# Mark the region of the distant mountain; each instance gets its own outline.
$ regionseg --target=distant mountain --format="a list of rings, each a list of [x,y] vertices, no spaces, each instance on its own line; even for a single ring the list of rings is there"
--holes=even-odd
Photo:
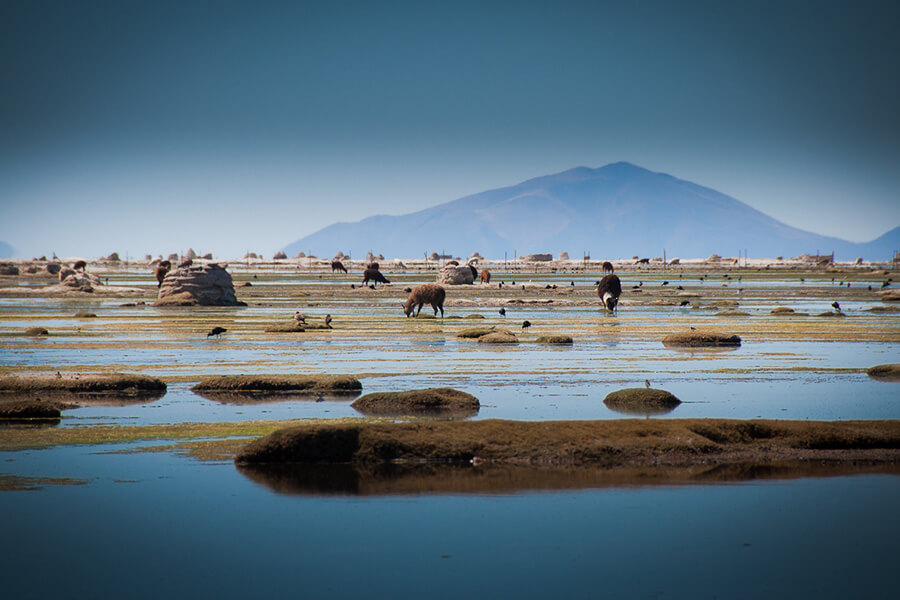
[[[900,227],[871,242],[860,244],[816,234],[788,226],[735,199],[711,189],[621,161],[595,169],[582,167],[526,181],[514,186],[487,191],[402,216],[374,216],[355,223],[336,223],[284,247],[289,257],[302,250],[327,257],[340,250],[361,258],[368,250],[390,257],[412,258],[437,250],[463,257],[476,251],[488,258],[528,254],[567,251],[576,259],[586,250],[595,258],[661,257],[664,248],[668,257],[698,258],[715,253],[732,257],[745,249],[754,257],[796,256],[805,253],[834,253],[839,260],[851,260],[860,255],[867,260],[889,260],[894,249],[900,248]]]
[[[14,248],[8,244],[0,240],[0,258],[10,258],[14,256]]]

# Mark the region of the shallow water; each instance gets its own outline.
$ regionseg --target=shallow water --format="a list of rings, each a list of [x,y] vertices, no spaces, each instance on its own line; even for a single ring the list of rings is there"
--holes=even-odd
[[[87,486],[50,486],[38,491],[0,493],[0,511],[8,516],[0,549],[4,596],[18,599],[56,597],[228,597],[285,596],[358,598],[361,590],[373,598],[536,598],[597,596],[639,598],[891,598],[900,581],[894,562],[900,550],[900,527],[895,504],[900,477],[872,475],[717,485],[565,490],[561,491],[387,496],[281,495],[239,474],[231,463],[203,463],[166,454],[97,454],[109,448],[88,447],[0,454],[0,470],[9,474],[87,479]]]

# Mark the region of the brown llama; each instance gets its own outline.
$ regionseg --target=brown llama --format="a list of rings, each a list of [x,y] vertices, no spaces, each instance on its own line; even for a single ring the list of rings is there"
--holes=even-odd
[[[487,270],[483,270],[480,275],[480,279],[481,283],[486,284],[490,282],[491,277],[491,273]]]
[[[186,268],[190,267],[193,263],[192,259],[188,258],[182,262],[178,265],[178,268]]]
[[[424,304],[430,304],[433,308],[436,317],[439,309],[442,319],[444,315],[443,304],[446,296],[446,292],[442,286],[435,284],[424,284],[414,287],[403,307],[405,315],[408,317],[412,315],[416,307],[415,316],[417,316]]]
[[[82,260],[78,260],[73,264],[72,268],[77,271],[80,270],[84,273],[86,268],[86,261]]]
[[[362,283],[365,286],[371,279],[376,286],[378,283],[386,284],[391,282],[381,274],[379,270],[379,265],[377,262],[373,262],[364,270],[364,279]]]
[[[602,264],[602,270],[606,272],[610,272],[610,273],[614,271],[614,267],[611,262],[605,260]]]
[[[332,274],[337,271],[341,271],[344,273],[348,272],[342,262],[334,259],[331,263]]]
[[[166,264],[160,263],[156,269],[155,274],[156,278],[158,282],[158,287],[160,287],[163,281],[168,273],[170,269],[170,264]],[[163,262],[168,263],[168,260]]]

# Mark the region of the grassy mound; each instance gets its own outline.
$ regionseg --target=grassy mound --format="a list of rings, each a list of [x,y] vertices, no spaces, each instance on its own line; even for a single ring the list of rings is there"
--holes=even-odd
[[[536,339],[537,343],[547,344],[570,345],[574,343],[573,337],[566,335],[548,335],[546,336],[541,336]]]
[[[720,317],[747,317],[751,314],[744,311],[732,310],[725,310],[727,311],[722,311],[714,314],[713,316]]]
[[[86,312],[79,312],[74,315],[74,318],[95,318],[98,316],[94,313]]]
[[[494,332],[496,331],[496,327],[489,327],[487,328],[473,328],[465,329],[457,333],[456,337],[460,338],[469,339],[476,339]]]
[[[25,330],[24,334],[28,336],[34,336],[49,335],[49,331],[43,327],[35,326],[37,327],[30,327]]]
[[[505,331],[498,330],[491,333],[489,333],[478,338],[478,343],[499,344],[518,344],[518,339],[513,333]]]
[[[659,420],[628,419],[624,420],[531,422],[494,420],[418,422],[414,423],[312,424],[283,429],[251,442],[239,451],[235,460],[239,463],[317,462],[332,463],[376,463],[403,460],[529,464],[586,465],[711,464],[741,460],[800,459],[824,455],[833,460],[852,460],[862,455],[852,451],[867,451],[869,459],[891,462],[900,457],[900,421],[847,421],[837,422],[700,419]]]
[[[652,388],[628,388],[615,391],[606,396],[604,403],[607,407],[614,411],[626,414],[636,414],[643,415],[662,414],[670,412],[682,402],[668,391]]]
[[[740,346],[741,340],[739,336],[735,335],[730,335],[714,331],[691,330],[683,332],[675,333],[666,336],[663,340],[664,346],[681,347],[727,347]]]
[[[293,322],[289,322],[272,325],[265,328],[264,331],[268,333],[287,333],[304,332],[306,331],[306,327],[297,323],[292,321]]]
[[[141,375],[117,373],[89,374],[54,374],[41,373],[37,374],[24,374],[0,375],[0,394],[60,393],[65,394],[105,394],[130,395],[157,394],[166,391],[166,384],[157,378]]]
[[[352,393],[358,393],[362,388],[361,382],[354,377],[339,375],[313,374],[315,375],[224,375],[207,377],[191,388],[194,392],[213,393],[294,393],[298,392],[331,394]]]
[[[407,415],[450,416],[471,416],[478,412],[480,405],[478,399],[470,394],[450,388],[430,388],[428,389],[412,390],[401,392],[381,392],[364,395],[352,403],[352,408],[366,415],[377,416],[403,416]]]
[[[770,314],[775,315],[791,315],[795,314],[794,309],[788,307],[781,306],[773,308],[770,312]]]
[[[867,370],[867,374],[872,378],[890,381],[900,382],[900,363],[894,363],[892,364],[885,364],[874,366]]]

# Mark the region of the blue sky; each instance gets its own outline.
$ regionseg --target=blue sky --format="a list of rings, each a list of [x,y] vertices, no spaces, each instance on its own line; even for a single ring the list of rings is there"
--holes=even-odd
[[[622,160],[715,188],[794,226],[855,241],[869,241],[900,223],[900,3],[867,1],[603,2],[156,2],[0,0],[0,237],[24,255],[98,256],[114,251],[138,256],[194,249],[229,258],[252,250],[268,254],[333,222],[358,220],[373,214],[400,214],[579,165],[595,167]]]

